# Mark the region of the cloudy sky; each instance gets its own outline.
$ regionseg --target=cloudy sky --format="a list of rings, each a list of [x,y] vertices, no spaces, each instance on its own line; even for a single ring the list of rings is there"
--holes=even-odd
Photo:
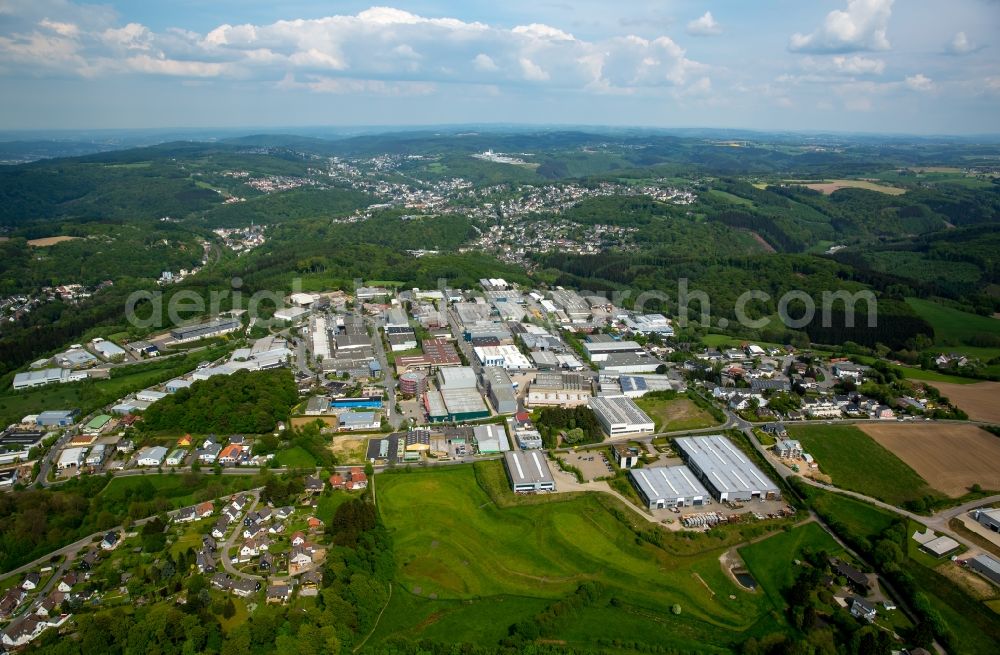
[[[93,4],[70,0],[0,0],[0,128],[227,127],[476,123],[584,124],[930,133],[1000,133],[1000,0],[707,0],[530,0],[396,1],[390,5],[328,0],[121,0]]]

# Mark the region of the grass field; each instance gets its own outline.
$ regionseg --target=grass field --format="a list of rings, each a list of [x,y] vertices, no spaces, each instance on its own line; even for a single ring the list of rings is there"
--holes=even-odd
[[[338,507],[352,497],[357,497],[345,491],[336,491],[320,496],[318,500],[315,515],[327,525],[331,523]]]
[[[804,449],[815,457],[822,471],[831,477],[835,485],[898,505],[910,500],[917,500],[929,495],[940,495],[910,467],[859,429],[849,425],[824,425],[794,425],[787,428],[791,437],[800,441]]]
[[[935,346],[973,356],[989,358],[1000,354],[1000,348],[984,348],[971,345],[970,340],[979,335],[989,335],[1000,336],[1000,320],[992,317],[983,316],[962,311],[932,301],[915,298],[907,298],[906,302],[917,314],[931,325],[935,332]]]
[[[167,474],[163,475],[149,474],[113,478],[99,493],[98,497],[111,504],[127,503],[152,485],[152,496],[168,499],[175,509],[198,502],[205,496],[212,498],[251,488],[259,482],[257,476],[245,475],[226,475],[222,476],[191,474]]]
[[[936,489],[954,498],[964,496],[975,483],[988,490],[1000,490],[1000,470],[996,465],[1000,460],[1000,440],[974,424],[935,423],[908,424],[864,424],[860,429],[879,444],[890,451]]]
[[[866,503],[835,493],[812,488],[809,491],[813,506],[822,516],[828,516],[844,525],[850,533],[869,538],[873,537],[883,532],[897,519],[895,515]]]
[[[792,564],[793,560],[800,559],[804,551],[809,550],[816,552],[823,550],[834,556],[843,550],[836,542],[818,523],[811,522],[739,549],[739,553],[758,586],[771,601],[776,611],[783,611],[786,604],[781,594],[782,590],[790,586],[794,580],[795,568]]]
[[[378,632],[384,638],[398,630],[408,638],[447,636],[454,629],[464,638],[481,644],[505,634],[502,627],[538,612],[539,602],[565,597],[587,580],[603,583],[608,597],[560,626],[556,635],[545,635],[575,645],[589,644],[598,637],[638,640],[689,649],[725,650],[733,640],[776,627],[775,620],[759,595],[746,593],[726,576],[717,560],[724,549],[706,540],[706,550],[687,556],[675,555],[641,540],[599,501],[597,494],[535,496],[530,503],[499,508],[479,485],[473,468],[460,466],[377,476],[380,513],[393,535],[398,572],[392,600]],[[682,615],[674,616],[668,610],[674,602],[682,605]],[[501,469],[499,461],[478,464]]]
[[[967,378],[941,373],[936,371],[917,368],[907,366],[895,367],[905,378],[915,380],[935,383],[968,384],[973,384],[978,381],[973,378]]]
[[[281,450],[276,454],[276,458],[279,464],[284,467],[301,468],[315,468],[316,464],[315,458],[308,452],[299,446]]]
[[[664,400],[647,397],[636,398],[636,404],[652,418],[657,432],[688,430],[710,427],[719,424],[708,412],[700,408],[691,400],[683,397],[670,400]]]

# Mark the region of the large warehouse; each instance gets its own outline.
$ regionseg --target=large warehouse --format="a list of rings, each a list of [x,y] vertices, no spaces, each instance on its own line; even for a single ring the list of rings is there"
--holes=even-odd
[[[555,491],[555,483],[550,470],[543,454],[537,451],[526,452],[512,451],[506,451],[503,456],[508,479],[514,492]]]
[[[202,324],[176,328],[170,331],[171,336],[176,343],[185,342],[204,338],[217,336],[237,330],[241,325],[239,320],[233,319],[218,319]]]
[[[605,432],[612,437],[631,434],[653,433],[655,428],[653,420],[647,415],[629,398],[623,395],[599,396],[590,398],[588,404],[595,413]]]
[[[718,501],[743,501],[755,498],[780,499],[780,489],[726,437],[719,435],[693,437],[682,437],[675,439],[675,443],[687,465]]]
[[[633,469],[629,469],[629,476],[633,485],[649,509],[661,509],[671,507],[681,507],[689,505],[701,505],[706,503],[710,497],[708,492],[693,473],[685,466],[671,466]]]

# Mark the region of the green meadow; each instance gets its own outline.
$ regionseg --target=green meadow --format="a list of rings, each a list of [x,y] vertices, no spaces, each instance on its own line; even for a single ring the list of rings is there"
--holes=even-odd
[[[795,425],[789,427],[789,435],[802,443],[804,450],[814,456],[822,472],[830,476],[835,485],[900,506],[905,502],[941,494],[932,488],[910,467],[859,429],[850,425]]]
[[[662,548],[638,538],[635,530],[652,527],[621,506],[611,506],[596,494],[534,496],[531,503],[504,502],[501,508],[480,485],[473,467],[460,466],[378,476],[378,503],[381,515],[393,536],[397,570],[392,599],[370,643],[394,634],[411,639],[457,637],[481,644],[504,636],[507,626],[537,614],[547,604],[571,595],[582,582],[600,582],[604,591],[601,600],[561,622],[555,634],[542,636],[582,646],[597,638],[634,640],[712,652],[727,652],[746,637],[782,628],[762,594],[743,591],[722,569],[719,559],[733,533],[698,539],[668,535]],[[500,462],[482,462],[475,466],[492,468],[479,479],[493,480]],[[669,611],[675,603],[683,608],[679,616]]]

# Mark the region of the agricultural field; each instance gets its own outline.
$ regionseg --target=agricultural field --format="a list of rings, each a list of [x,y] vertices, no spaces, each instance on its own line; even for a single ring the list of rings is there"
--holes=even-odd
[[[852,490],[897,505],[931,496],[940,495],[916,472],[892,453],[854,425],[795,425],[788,428],[791,437],[800,441],[804,450],[815,457],[822,471],[831,477],[834,484],[845,489]],[[899,426],[909,428],[915,426]]]
[[[935,333],[935,346],[971,356],[990,358],[1000,355],[1000,348],[993,348],[974,345],[977,340],[995,338],[1000,340],[1000,319],[966,312],[931,301],[915,298],[907,298],[906,302],[917,314],[931,325]]]
[[[27,245],[35,247],[47,247],[68,241],[79,239],[81,237],[69,236],[54,236],[28,240]]]
[[[695,404],[692,400],[682,397],[671,400],[665,400],[649,397],[636,398],[636,404],[652,418],[657,432],[663,432],[700,429],[714,426],[718,423],[709,413]]]
[[[971,419],[1000,424],[1000,382],[978,382],[974,384],[947,382],[935,382],[934,385],[940,392],[944,396],[968,414]]]
[[[586,610],[588,621],[580,615],[566,620],[552,637],[580,647],[598,637],[632,639],[687,649],[723,651],[736,639],[778,626],[762,596],[744,591],[720,568],[719,557],[725,548],[707,543],[705,550],[689,555],[672,554],[640,539],[593,494],[532,497],[533,503],[500,508],[478,483],[473,467],[453,467],[377,476],[380,514],[393,535],[398,571],[392,600],[379,628],[379,635],[403,634],[412,639],[445,635],[453,628],[464,638],[479,643],[504,635],[502,627],[533,615],[547,602],[568,596],[583,582],[600,582],[605,595]],[[680,616],[668,611],[675,602],[683,607]],[[484,463],[499,469],[499,462]]]
[[[862,426],[861,430],[908,465],[934,488],[954,498],[964,495],[976,483],[989,490],[1000,490],[1000,469],[996,466],[1000,459],[1000,440],[974,425],[930,423],[910,425],[895,423],[891,424],[867,424]]]
[[[817,182],[803,183],[802,185],[806,187],[820,192],[826,195],[829,195],[840,189],[847,188],[859,188],[895,196],[904,194],[906,189],[895,187],[885,185],[863,180],[845,179],[835,179],[822,182]]]

